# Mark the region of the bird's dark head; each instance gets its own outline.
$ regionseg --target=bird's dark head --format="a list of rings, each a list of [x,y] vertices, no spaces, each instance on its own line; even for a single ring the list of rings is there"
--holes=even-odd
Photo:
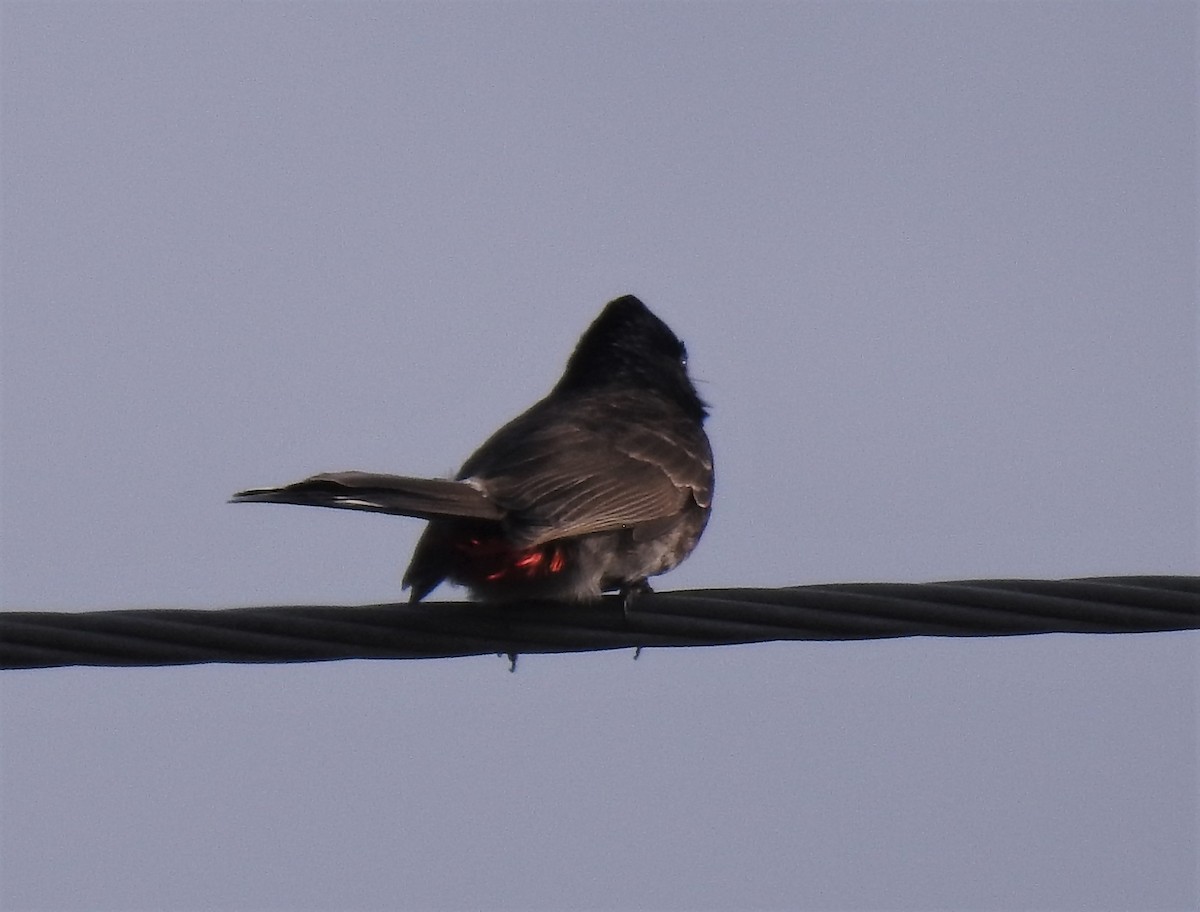
[[[687,372],[687,351],[681,340],[635,296],[627,295],[608,303],[580,339],[556,388],[562,390],[589,390],[612,386],[642,386],[667,395],[688,413],[701,421],[707,414],[707,407],[698,394]]]

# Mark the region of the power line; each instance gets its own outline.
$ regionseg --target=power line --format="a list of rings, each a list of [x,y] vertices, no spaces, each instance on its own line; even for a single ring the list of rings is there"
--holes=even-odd
[[[723,589],[649,593],[637,597],[627,615],[618,597],[580,604],[528,603],[501,606],[467,602],[338,606],[255,607],[215,610],[153,609],[82,612],[0,612],[0,669],[70,666],[150,666],[207,663],[277,663],[352,659],[413,659],[489,654],[558,653],[638,647],[709,646],[781,640],[844,640],[917,636],[996,636],[1050,633],[1124,633],[1200,629],[1200,576],[1143,576],[1061,580],[982,580],[929,583],[866,583],[804,586],[775,589]]]

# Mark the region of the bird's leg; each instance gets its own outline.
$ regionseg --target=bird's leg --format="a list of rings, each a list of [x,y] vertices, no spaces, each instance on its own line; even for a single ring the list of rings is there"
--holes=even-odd
[[[621,590],[624,619],[628,622],[635,598],[642,593],[649,593],[653,591],[646,579],[642,579],[625,586]],[[642,648],[639,644],[635,649],[634,661],[636,661]]]

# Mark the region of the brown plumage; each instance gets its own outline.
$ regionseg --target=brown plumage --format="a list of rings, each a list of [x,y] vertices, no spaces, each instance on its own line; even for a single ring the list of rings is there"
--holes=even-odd
[[[355,472],[322,474],[285,487],[240,492],[233,501],[293,503],[409,515],[429,520],[403,579],[416,602],[445,580],[465,586],[478,598],[501,602],[521,598],[591,598],[613,589],[628,593],[646,587],[646,578],[670,570],[691,552],[704,529],[712,505],[713,457],[703,425],[707,412],[686,371],[686,349],[669,328],[632,295],[611,302],[581,337],[563,375],[550,394],[493,434],[464,464],[455,480],[415,478]]]

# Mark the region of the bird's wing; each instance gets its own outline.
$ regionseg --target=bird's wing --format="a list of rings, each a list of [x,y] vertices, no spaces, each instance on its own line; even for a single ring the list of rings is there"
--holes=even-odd
[[[535,416],[536,407],[497,432],[463,467],[464,476],[475,475],[493,500],[508,509],[510,532],[531,545],[554,539],[638,526],[675,516],[692,502],[702,508],[710,506],[712,486],[712,455],[703,427],[668,408],[656,408],[641,396],[634,396],[625,415],[609,401],[607,414],[575,408],[545,410]]]

